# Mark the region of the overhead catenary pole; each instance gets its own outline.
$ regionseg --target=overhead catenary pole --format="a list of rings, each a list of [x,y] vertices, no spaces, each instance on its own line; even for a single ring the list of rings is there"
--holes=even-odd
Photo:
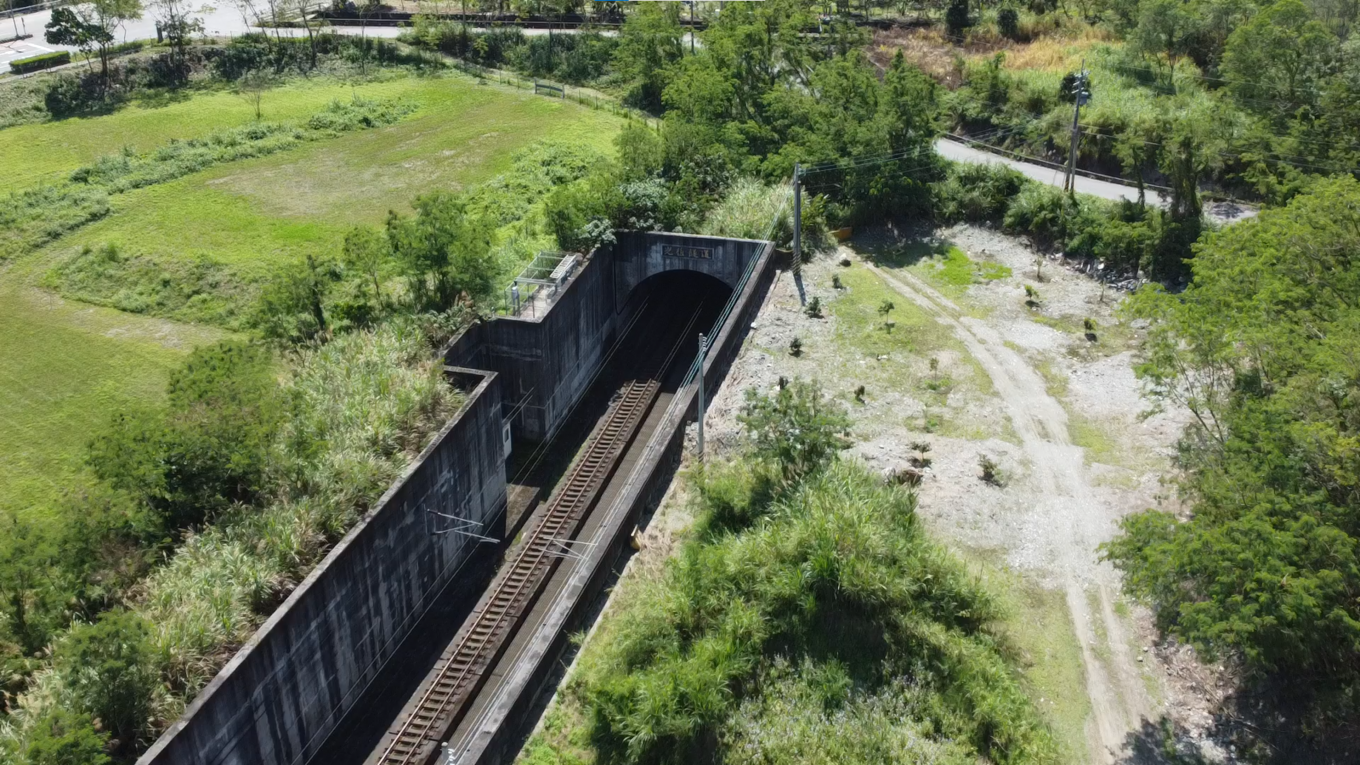
[[[700,332],[699,337],[697,414],[697,448],[698,458],[702,461],[704,453],[705,379],[704,370],[704,363],[706,355],[707,341],[704,334]]]
[[[799,163],[795,163],[793,175],[794,209],[794,215],[792,239],[792,270],[794,274],[801,275],[801,168]]]
[[[691,0],[690,5],[690,31],[691,55],[693,55],[695,51],[695,8],[696,0]]]
[[[1086,90],[1086,73],[1083,60],[1081,70],[1076,79],[1074,97],[1074,115],[1071,130],[1071,140],[1068,167],[1063,191],[1075,194],[1075,166],[1079,144],[1080,126],[1079,119],[1080,109],[1084,102]]]

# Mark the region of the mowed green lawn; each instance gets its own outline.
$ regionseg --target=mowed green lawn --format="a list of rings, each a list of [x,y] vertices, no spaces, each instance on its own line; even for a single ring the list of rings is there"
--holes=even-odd
[[[168,373],[193,346],[214,341],[223,335],[215,330],[136,316],[70,302],[29,289],[0,286],[0,430],[0,519],[12,512],[23,518],[42,519],[64,491],[76,483],[86,443],[112,414],[138,402],[153,401],[163,395]]]
[[[144,153],[175,139],[184,140],[209,134],[215,130],[243,125],[254,120],[254,105],[230,91],[189,92],[174,100],[135,101],[112,114],[17,126],[0,130],[0,156],[3,160],[5,190],[16,190],[43,180],[55,180],[103,155],[121,151],[126,146]],[[262,98],[263,119],[274,122],[296,122],[322,110],[332,99],[350,99],[354,94],[368,98],[394,98],[422,90],[423,79],[403,77],[389,81],[351,84],[329,79],[294,82],[266,92]]]
[[[406,211],[415,196],[439,189],[455,190],[487,180],[510,167],[514,151],[541,140],[554,140],[608,150],[623,121],[610,114],[529,93],[479,84],[461,75],[386,83],[385,97],[403,97],[420,106],[417,112],[395,125],[324,140],[270,156],[221,165],[175,181],[115,196],[111,215],[48,246],[46,255],[58,257],[112,243],[124,254],[159,259],[207,259],[230,266],[235,273],[248,277],[265,273],[284,260],[308,254],[335,254],[346,231],[357,223],[379,224],[391,209]]]

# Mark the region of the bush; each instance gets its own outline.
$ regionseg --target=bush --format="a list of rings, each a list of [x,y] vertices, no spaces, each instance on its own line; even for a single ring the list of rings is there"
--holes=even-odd
[[[127,753],[136,752],[138,743],[149,727],[153,694],[160,681],[150,644],[148,627],[141,618],[132,612],[116,610],[102,614],[95,623],[75,626],[56,650],[55,665],[80,712],[99,720],[110,735],[117,750]],[[83,747],[92,737],[77,726],[75,730]],[[69,732],[64,738],[71,741]]]
[[[1003,219],[1004,228],[1009,232],[1028,235],[1037,245],[1044,246],[1060,245],[1065,241],[1068,231],[1067,218],[1075,211],[1076,205],[1065,192],[1045,184],[1029,183],[1024,185],[1008,207]]]
[[[112,94],[107,91],[103,80],[96,72],[83,74],[63,74],[56,77],[52,82],[44,98],[45,109],[55,118],[59,119],[72,116],[94,113],[110,107]]]
[[[999,33],[1003,36],[1013,40],[1018,39],[1019,35],[1019,18],[1018,13],[1013,7],[1002,7],[997,12],[997,25]]]
[[[1057,758],[1053,741],[986,624],[999,613],[993,601],[961,564],[930,542],[917,521],[914,495],[905,488],[885,485],[861,465],[836,461],[777,492],[744,461],[704,469],[697,494],[701,535],[683,547],[658,580],[647,582],[583,656],[579,683],[597,753],[602,762],[797,762],[815,750],[832,762],[1049,762]]]
[[[156,510],[170,529],[181,529],[208,521],[234,504],[254,502],[262,491],[270,443],[279,425],[281,407],[270,354],[258,346],[232,341],[196,349],[171,376],[166,407],[118,413],[105,433],[93,439],[88,460],[96,475],[116,488],[128,492]]]
[[[962,36],[965,31],[972,26],[973,22],[969,15],[968,6],[968,0],[951,0],[946,12],[946,27],[948,34],[957,37]]]
[[[1002,164],[953,163],[949,167],[946,179],[932,186],[936,216],[943,222],[1001,222],[1011,201],[1028,182],[1022,174]]]
[[[18,75],[55,67],[70,63],[70,51],[57,51],[25,58],[17,59],[10,62],[10,69],[11,73]]]
[[[32,725],[26,744],[23,748],[23,765],[108,765],[111,761],[106,752],[108,734],[97,730],[88,714],[77,714],[56,707],[45,714]]]
[[[749,433],[753,458],[771,463],[788,479],[796,479],[820,468],[829,462],[839,450],[846,448],[849,422],[842,406],[824,397],[819,383],[796,380],[789,385],[782,387],[773,396],[748,388],[743,410],[739,420]]]

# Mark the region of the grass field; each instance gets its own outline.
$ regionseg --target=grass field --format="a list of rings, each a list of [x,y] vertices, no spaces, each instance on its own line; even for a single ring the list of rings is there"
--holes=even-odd
[[[187,91],[172,99],[136,100],[112,114],[16,126],[0,130],[0,157],[4,157],[4,189],[15,190],[42,180],[54,180],[104,154],[119,152],[125,145],[143,153],[176,139],[183,140],[204,136],[218,129],[241,126],[254,120],[254,105],[230,91]],[[355,85],[330,79],[293,82],[267,92],[262,97],[263,119],[274,122],[294,122],[320,111],[331,99],[349,99],[354,95],[373,98],[419,97],[444,79],[423,79],[404,76],[393,80],[368,82]]]
[[[138,401],[154,400],[162,395],[169,370],[195,345],[212,341],[221,335],[213,330],[142,317],[66,301],[33,290],[0,286],[0,418],[0,513],[13,512],[27,518],[39,518],[75,479],[86,443],[112,413]]]
[[[409,78],[372,87],[365,95],[406,100],[419,106],[413,115],[392,126],[352,133],[264,157],[223,164],[177,180],[113,196],[111,215],[55,242],[36,256],[43,269],[69,262],[81,253],[114,247],[123,259],[138,264],[138,283],[118,284],[106,278],[105,290],[90,290],[66,276],[55,275],[46,282],[66,294],[129,309],[139,302],[116,297],[120,290],[147,294],[146,274],[160,271],[166,279],[221,283],[204,311],[192,306],[151,312],[182,319],[214,321],[230,326],[241,311],[226,304],[248,301],[251,290],[240,287],[270,273],[277,265],[306,255],[335,255],[346,230],[358,223],[380,224],[389,210],[407,211],[415,196],[439,189],[459,189],[488,180],[510,168],[515,151],[544,139],[608,151],[623,121],[615,116],[525,92],[480,84],[460,74],[434,78]],[[309,111],[338,94],[333,84],[319,83]],[[184,275],[185,268],[215,271],[210,279]]]

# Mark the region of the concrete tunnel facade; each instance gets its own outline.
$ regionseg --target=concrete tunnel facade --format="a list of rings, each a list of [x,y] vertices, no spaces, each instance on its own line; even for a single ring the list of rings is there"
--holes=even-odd
[[[511,440],[541,441],[550,437],[565,420],[575,402],[589,386],[619,330],[629,321],[630,297],[638,287],[651,278],[672,271],[690,271],[706,274],[735,290],[765,245],[763,241],[656,232],[620,231],[614,243],[596,249],[566,280],[548,310],[536,316],[500,316],[472,328],[450,346],[445,357],[448,364],[496,371]]]

